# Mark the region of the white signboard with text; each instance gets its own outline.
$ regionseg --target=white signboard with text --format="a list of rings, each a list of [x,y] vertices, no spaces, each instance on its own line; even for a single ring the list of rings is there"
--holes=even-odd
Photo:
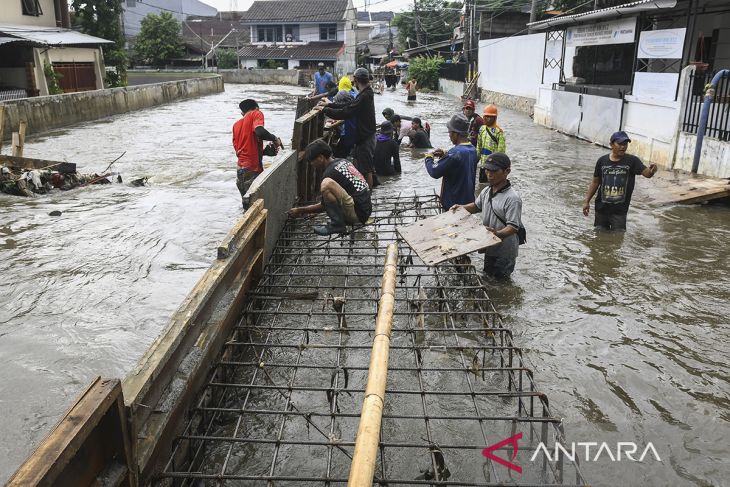
[[[636,17],[629,18],[586,25],[580,25],[568,28],[566,32],[566,47],[572,47],[598,45],[633,43],[635,41],[636,23]]]
[[[681,59],[682,57],[686,28],[677,28],[675,29],[669,29],[646,31],[641,32],[639,41],[638,54],[638,58],[659,59]]]
[[[679,78],[679,73],[662,73],[640,72],[635,72],[632,94],[639,98],[649,98],[658,100],[673,101],[675,100],[677,85]]]

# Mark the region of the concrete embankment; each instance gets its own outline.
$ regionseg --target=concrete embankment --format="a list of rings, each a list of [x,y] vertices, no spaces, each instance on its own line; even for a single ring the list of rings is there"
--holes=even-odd
[[[222,76],[225,83],[258,84],[274,84],[295,85],[299,84],[299,70],[262,69],[240,70],[230,69],[232,70],[219,70],[218,74]]]
[[[0,105],[5,107],[4,139],[9,140],[13,131],[17,131],[20,121],[27,121],[27,134],[32,134],[128,112],[195,97],[222,92],[224,88],[223,78],[219,76],[189,79],[120,88],[115,88],[58,95],[28,98],[3,102]]]

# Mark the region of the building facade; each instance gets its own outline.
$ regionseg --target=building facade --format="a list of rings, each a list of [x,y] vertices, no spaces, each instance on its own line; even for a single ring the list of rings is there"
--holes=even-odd
[[[125,37],[128,39],[135,37],[140,32],[142,19],[150,14],[159,14],[162,12],[168,12],[179,21],[182,22],[189,16],[215,16],[218,10],[198,0],[122,0],[123,12],[123,28]]]
[[[46,72],[51,69],[59,75],[58,84],[63,93],[100,89],[104,87],[105,70],[101,46],[109,41],[70,30],[68,4],[67,0],[3,0],[3,7],[0,11],[0,100],[49,94],[49,84]]]

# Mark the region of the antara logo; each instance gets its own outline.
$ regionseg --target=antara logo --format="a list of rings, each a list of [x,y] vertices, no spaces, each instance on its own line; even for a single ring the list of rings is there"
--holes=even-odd
[[[635,442],[617,442],[615,448],[611,448],[607,442],[572,442],[569,449],[559,442],[555,443],[552,452],[544,443],[540,442],[529,460],[533,463],[541,453],[550,461],[557,461],[561,455],[566,459],[574,462],[576,458],[588,461],[597,461],[603,458],[614,462],[626,459],[636,462],[642,462],[650,453],[657,461],[662,462],[656,449],[650,441],[644,448],[636,459],[639,448]],[[519,433],[489,446],[482,451],[483,456],[509,469],[521,474],[524,469],[511,461],[515,459],[519,450],[519,440],[523,438],[523,433]],[[511,445],[511,456],[510,460],[497,456],[494,452],[508,445]]]

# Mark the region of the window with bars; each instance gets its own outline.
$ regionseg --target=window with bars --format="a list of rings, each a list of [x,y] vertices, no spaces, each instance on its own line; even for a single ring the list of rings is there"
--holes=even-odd
[[[37,16],[43,15],[43,12],[39,2],[39,0],[21,0],[22,10],[22,15]]]
[[[337,40],[337,28],[336,24],[320,24],[320,40],[324,41],[331,40]]]

